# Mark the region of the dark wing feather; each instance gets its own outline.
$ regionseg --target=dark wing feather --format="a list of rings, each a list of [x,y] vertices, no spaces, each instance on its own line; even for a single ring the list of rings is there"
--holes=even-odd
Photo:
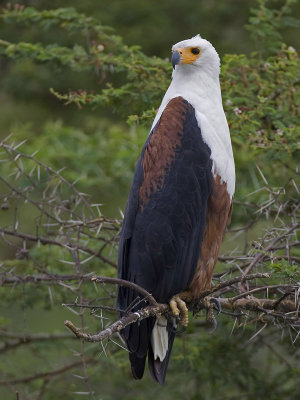
[[[203,141],[193,107],[180,96],[171,100],[166,107],[158,123],[151,133],[144,147],[140,158],[137,164],[126,210],[119,248],[119,277],[136,283],[152,293],[158,302],[168,302],[172,296],[188,288],[196,268],[205,222],[207,201],[211,191],[212,182],[210,149]],[[142,367],[150,345],[150,337],[155,318],[142,321],[139,325],[135,324],[125,328],[123,333],[129,349],[133,353],[130,358],[135,377],[140,378],[144,372]],[[118,306],[123,310],[127,309],[138,296],[132,289],[120,287],[118,298]],[[132,308],[135,310],[147,305],[145,300]]]

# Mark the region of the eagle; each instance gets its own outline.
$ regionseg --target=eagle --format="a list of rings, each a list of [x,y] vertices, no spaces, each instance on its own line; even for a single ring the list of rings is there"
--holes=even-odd
[[[122,332],[128,348],[133,378],[142,379],[147,356],[149,369],[153,379],[163,385],[176,331],[175,316],[184,327],[188,322],[186,302],[199,298],[200,294],[211,287],[211,281],[225,229],[231,218],[232,200],[235,188],[235,168],[229,129],[223,107],[219,80],[220,68],[220,58],[212,44],[198,35],[193,38],[181,41],[172,47],[172,81],[164,96],[136,166],[127,204],[119,243],[118,264],[118,277],[134,283],[149,291],[159,303],[169,303],[175,318],[151,317],[125,327]],[[129,287],[119,287],[117,303],[123,317],[128,311],[135,312],[148,304],[146,299]]]

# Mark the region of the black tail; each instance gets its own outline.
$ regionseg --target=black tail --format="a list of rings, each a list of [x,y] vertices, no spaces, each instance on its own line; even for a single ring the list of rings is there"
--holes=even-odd
[[[145,365],[146,360],[150,343],[150,339],[152,330],[155,322],[155,318],[148,318],[136,323],[132,324],[124,328],[122,332],[122,335],[126,341],[129,352],[129,358],[131,365],[132,373],[135,379],[141,379],[144,373]]]
[[[141,357],[141,358],[135,355],[137,354],[133,353],[129,353],[129,359],[131,364],[131,368],[132,374],[135,379],[142,379],[142,378],[144,374],[146,358],[148,356]]]
[[[168,347],[167,354],[162,362],[158,359],[154,360],[153,352],[150,340],[152,330],[154,325],[155,319],[150,318],[140,322],[140,325],[136,324],[130,325],[130,330],[127,331],[127,344],[130,351],[129,358],[131,364],[132,374],[135,379],[141,379],[144,373],[147,354],[148,354],[148,364],[151,375],[155,381],[161,384],[164,383],[170,356],[175,336],[175,332],[171,323],[168,323],[167,330],[168,328]]]
[[[171,329],[170,330],[168,326],[168,350],[166,355],[163,361],[161,361],[158,359],[154,360],[153,352],[152,350],[151,343],[149,347],[148,358],[148,364],[149,370],[153,379],[162,385],[164,383],[167,371],[167,369],[171,352],[175,336],[176,332],[175,334],[174,328]]]

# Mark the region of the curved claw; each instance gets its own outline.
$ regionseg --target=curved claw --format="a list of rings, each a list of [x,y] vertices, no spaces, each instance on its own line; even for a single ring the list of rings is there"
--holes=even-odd
[[[168,318],[169,324],[169,328],[171,332],[176,333],[177,331],[178,325],[180,320],[179,316],[169,315]]]
[[[186,327],[181,325],[180,324],[180,329],[178,329],[179,323],[179,318],[170,317],[172,318],[171,322],[171,326],[167,329],[171,330],[169,331],[176,334],[180,334],[186,331]]]
[[[174,319],[173,325],[177,327],[180,321],[180,319],[179,315],[173,315],[173,319]]]
[[[216,319],[214,317],[210,322],[211,325],[210,328],[206,331],[210,334],[214,332],[217,328],[218,324]]]
[[[216,305],[217,309],[217,315],[219,315],[221,313],[222,309],[220,301],[216,298],[212,298],[214,297],[210,298],[210,303],[214,303]]]

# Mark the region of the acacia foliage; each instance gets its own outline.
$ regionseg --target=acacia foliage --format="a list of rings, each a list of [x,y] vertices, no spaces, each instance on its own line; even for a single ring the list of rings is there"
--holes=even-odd
[[[116,269],[110,264],[116,262],[117,235],[121,221],[103,217],[100,203],[108,192],[123,182],[127,192],[135,161],[146,131],[141,125],[148,125],[170,80],[171,66],[167,60],[147,56],[137,46],[128,46],[107,27],[73,9],[38,10],[33,8],[16,7],[1,9],[1,21],[27,30],[36,29],[46,33],[40,43],[29,40],[13,42],[7,37],[0,40],[0,52],[4,61],[15,65],[22,59],[51,72],[60,71],[82,77],[93,76],[97,86],[78,89],[76,83],[68,90],[52,81],[52,100],[80,108],[72,117],[92,107],[95,113],[110,113],[104,120],[89,118],[88,123],[77,128],[58,122],[47,122],[42,135],[37,135],[21,146],[12,139],[2,144],[1,175],[4,179],[1,185],[1,232],[5,248],[0,278],[15,280],[1,288],[1,306],[7,312],[1,322],[2,351],[5,356],[0,366],[6,380],[11,382],[13,395],[18,388],[21,397],[54,398],[59,396],[74,398],[74,392],[98,398],[145,398],[145,394],[162,398],[178,396],[192,398],[223,398],[225,392],[229,398],[242,394],[246,398],[298,398],[299,392],[297,385],[299,355],[291,343],[297,344],[299,328],[287,318],[250,312],[240,315],[238,310],[231,315],[220,317],[218,335],[210,336],[205,334],[197,321],[191,324],[185,340],[178,340],[174,350],[168,383],[165,389],[153,387],[147,379],[139,385],[122,377],[123,373],[129,376],[127,354],[109,341],[101,345],[94,344],[84,347],[63,336],[62,328],[63,320],[57,311],[61,303],[71,304],[63,317],[71,318],[76,311],[75,323],[94,332],[101,329],[111,315],[94,307],[90,318],[79,303],[114,306],[114,291],[106,286],[95,288],[90,284],[90,272],[114,277]],[[289,7],[295,1],[287,0],[281,8],[269,9],[267,0],[260,0],[258,9],[252,11],[249,28],[256,39],[257,51],[251,54],[234,54],[223,57],[221,78],[224,106],[230,126],[238,174],[233,227],[229,235],[234,239],[220,263],[215,278],[217,283],[233,267],[236,275],[245,263],[260,257],[258,270],[273,273],[268,285],[286,285],[297,296],[296,286],[299,279],[299,251],[297,247],[297,219],[299,215],[299,175],[296,167],[299,154],[299,76],[299,59],[296,50],[282,43],[278,29],[283,23],[298,24],[289,15]],[[51,318],[50,308],[56,311],[46,329],[55,333],[55,337],[42,338],[33,329],[33,314],[43,321]],[[8,331],[10,310],[14,305],[20,320],[19,308],[24,308],[24,323],[19,325],[14,321],[13,332]],[[54,286],[29,282],[38,274],[61,277]],[[68,40],[49,43],[47,32],[64,31]],[[30,137],[31,127],[21,126],[15,131],[18,141]],[[132,125],[129,129],[114,121],[111,110],[119,121],[127,118]],[[74,366],[70,349],[75,349],[81,361]],[[269,294],[279,300],[287,294],[280,289]],[[19,384],[13,380],[25,377],[35,378]],[[98,200],[93,202],[82,193],[83,189]],[[242,233],[238,243],[239,249],[235,249],[235,235]],[[77,378],[68,372],[79,367]],[[59,371],[62,366],[68,371],[63,378]],[[258,280],[249,290],[265,284]],[[34,377],[39,369],[47,372],[42,376]],[[30,314],[30,307],[39,308],[38,312]],[[82,181],[77,184],[73,183],[80,174]],[[231,287],[233,292],[238,292],[238,287]],[[94,191],[98,184],[102,191]],[[67,171],[56,171],[67,166]],[[251,342],[245,348],[246,338]]]
[[[28,26],[31,23],[39,29],[46,30],[59,28],[73,35],[68,47],[51,43],[12,42],[1,39],[0,44],[0,54],[15,60],[29,58],[38,63],[45,63],[57,68],[91,73],[101,78],[95,90],[79,89],[61,93],[54,87],[49,90],[65,104],[76,104],[79,108],[88,105],[94,108],[108,106],[120,115],[127,116],[130,123],[142,122],[146,123],[153,118],[169,82],[171,71],[170,61],[156,57],[146,56],[138,46],[126,46],[121,38],[111,33],[109,28],[101,25],[91,17],[87,17],[73,9],[39,10],[19,7],[12,9],[2,9],[1,18],[4,22]],[[260,0],[258,9],[253,9],[248,28],[258,46],[258,50],[250,55],[226,55],[222,61],[222,72],[221,79],[224,106],[234,134],[233,139],[239,147],[244,142],[258,153],[263,148],[264,157],[269,157],[273,161],[279,158],[278,151],[283,146],[288,157],[297,157],[299,130],[297,122],[299,101],[298,83],[299,58],[296,50],[282,43],[279,27],[283,25],[298,26],[298,21],[289,15],[294,0],[287,0],[281,9],[267,9],[268,0]]]

